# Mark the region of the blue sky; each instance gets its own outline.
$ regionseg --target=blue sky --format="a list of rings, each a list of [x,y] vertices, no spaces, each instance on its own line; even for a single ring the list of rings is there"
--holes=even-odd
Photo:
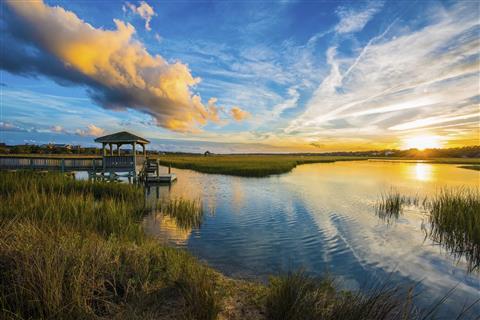
[[[158,1],[7,1],[2,3],[1,98],[0,140],[9,143],[34,143],[61,142],[92,144],[93,137],[122,130],[128,130],[151,139],[155,148],[180,151],[201,151],[207,148],[215,152],[312,151],[353,150],[415,146],[415,142],[428,141],[427,146],[455,146],[479,144],[479,2],[427,1]]]

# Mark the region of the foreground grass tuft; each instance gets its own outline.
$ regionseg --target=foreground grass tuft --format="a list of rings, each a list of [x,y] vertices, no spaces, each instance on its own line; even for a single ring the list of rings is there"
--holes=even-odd
[[[316,319],[327,320],[416,320],[441,319],[438,314],[441,306],[446,303],[453,289],[438,301],[432,301],[430,307],[423,309],[417,308],[414,303],[415,287],[401,287],[392,285],[387,282],[379,283],[370,288],[365,288],[361,291],[337,291],[330,279],[319,279],[308,275],[301,271],[291,273],[271,279],[267,289],[266,298],[266,306],[267,318],[273,320],[312,320]],[[455,319],[469,319],[470,316],[475,317],[471,309],[480,301],[476,300],[462,309]]]
[[[331,281],[327,280],[321,281],[309,276],[302,271],[298,271],[279,277],[271,278],[266,299],[266,307],[268,318],[274,320],[278,320],[289,319],[293,320],[314,319],[319,316],[321,312],[326,306],[332,298],[331,297],[335,292]]]
[[[469,272],[480,268],[480,189],[443,189],[434,197],[428,202],[430,229],[428,235],[434,241],[441,244],[454,255],[458,257],[464,256],[467,260]]]

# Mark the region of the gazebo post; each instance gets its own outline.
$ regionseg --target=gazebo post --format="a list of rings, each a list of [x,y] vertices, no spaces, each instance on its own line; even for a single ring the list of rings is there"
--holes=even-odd
[[[133,155],[133,170],[134,182],[138,181],[137,180],[136,171],[136,142],[134,142],[132,143]]]
[[[113,144],[111,143],[109,143],[110,152],[110,156],[113,156]]]
[[[117,144],[117,155],[120,156],[121,154],[120,150],[121,144]]]
[[[105,145],[107,144],[103,143],[102,144],[102,155],[105,156],[106,154],[106,150]]]
[[[145,144],[142,144],[143,151],[143,155],[146,156],[146,149]]]

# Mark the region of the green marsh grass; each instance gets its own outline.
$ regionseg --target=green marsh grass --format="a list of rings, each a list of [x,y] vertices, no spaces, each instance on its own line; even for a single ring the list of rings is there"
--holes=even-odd
[[[189,169],[204,173],[208,173],[230,175],[248,177],[265,177],[270,175],[286,173],[290,171],[298,165],[312,163],[329,163],[337,161],[364,160],[368,159],[364,157],[339,157],[288,155],[223,155],[201,156],[175,156],[169,155],[158,157],[160,164],[167,166],[170,165],[177,168],[184,169]]]
[[[463,166],[459,166],[459,168],[468,169],[473,170],[480,171],[480,165],[465,165]]]
[[[382,193],[379,199],[375,205],[375,210],[378,217],[385,221],[389,223],[394,221],[398,219],[403,212],[404,206],[419,206],[421,200],[416,196],[412,197],[403,195],[395,189],[392,188],[387,191]],[[425,203],[426,199],[422,202]]]
[[[403,195],[399,192],[393,189],[383,193],[375,205],[375,209],[377,216],[388,223],[397,220],[403,212],[404,206],[415,206],[426,214],[430,227],[425,230],[427,237],[446,248],[453,256],[458,258],[465,257],[468,271],[478,270],[480,266],[480,188],[443,188],[430,198],[425,197],[421,202],[419,197],[411,197]]]
[[[161,201],[158,206],[158,210],[164,214],[174,218],[180,228],[186,229],[199,228],[201,225],[203,220],[204,214],[202,202],[199,199],[195,200],[190,200],[182,198],[174,198],[170,199],[165,199]]]
[[[439,243],[454,255],[458,257],[465,257],[467,261],[469,271],[477,270],[480,266],[480,189],[469,188],[458,188],[454,189],[443,189],[434,196],[428,203],[428,217],[431,227],[428,236],[435,242]]]

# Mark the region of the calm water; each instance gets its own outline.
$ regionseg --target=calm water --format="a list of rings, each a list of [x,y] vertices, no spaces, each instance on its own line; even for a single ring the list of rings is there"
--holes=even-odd
[[[441,187],[468,186],[478,186],[480,182],[480,172],[458,168],[454,165],[361,161],[303,165],[286,174],[267,178],[245,178],[204,174],[186,170],[175,169],[179,181],[170,188],[166,186],[151,188],[147,191],[149,198],[175,196],[202,199],[206,210],[210,212],[199,230],[183,230],[177,227],[174,220],[166,218],[157,213],[147,217],[144,222],[147,232],[160,240],[185,248],[212,266],[231,276],[263,278],[267,275],[283,272],[301,267],[313,274],[321,275],[327,272],[338,277],[340,286],[351,289],[364,288],[365,284],[388,279],[397,283],[423,281],[419,288],[425,292],[419,304],[428,305],[453,287],[458,286],[448,306],[450,312],[459,307],[467,300],[471,301],[480,297],[480,274],[469,275],[465,273],[464,261],[456,262],[438,246],[425,239],[423,213],[412,207],[406,209],[403,216],[394,224],[388,225],[377,218],[373,207],[381,192],[393,187],[405,194],[423,196],[432,194]],[[480,305],[477,309],[480,316]]]

